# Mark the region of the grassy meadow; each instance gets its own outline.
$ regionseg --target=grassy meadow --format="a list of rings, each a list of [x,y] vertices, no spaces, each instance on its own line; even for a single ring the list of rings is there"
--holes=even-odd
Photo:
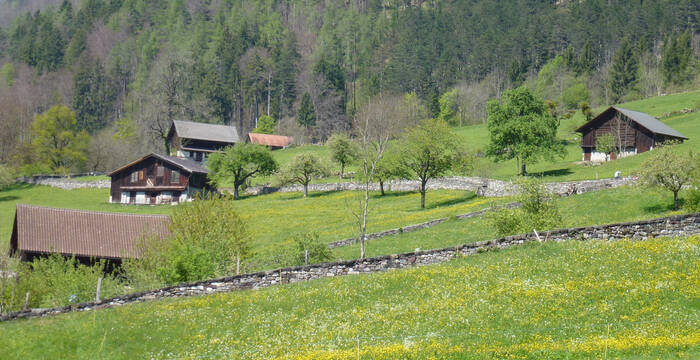
[[[332,359],[357,359],[358,338],[361,359],[496,358],[538,359],[543,358],[587,359],[594,358],[667,359],[700,357],[700,240],[696,237],[643,241],[577,241],[533,243],[509,249],[482,253],[438,265],[382,273],[347,276],[239,292],[135,304],[117,308],[0,324],[0,348],[5,359],[48,358],[78,359],[97,358],[123,359],[142,358]]]

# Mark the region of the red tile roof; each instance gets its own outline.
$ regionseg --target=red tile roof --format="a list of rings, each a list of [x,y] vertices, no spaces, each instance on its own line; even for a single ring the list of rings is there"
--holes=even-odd
[[[138,257],[137,250],[137,243],[143,235],[154,234],[162,237],[167,236],[170,219],[167,215],[143,215],[110,213],[51,208],[18,204],[11,241],[11,252],[51,253],[56,252],[66,255],[114,259]]]
[[[281,147],[287,147],[292,143],[293,139],[292,137],[276,135],[265,134],[253,133],[248,133],[250,143],[252,143],[266,146]]]

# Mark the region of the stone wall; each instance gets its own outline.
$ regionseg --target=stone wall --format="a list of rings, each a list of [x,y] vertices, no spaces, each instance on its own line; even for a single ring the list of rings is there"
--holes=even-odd
[[[428,190],[461,190],[474,191],[478,196],[493,197],[511,196],[515,194],[516,190],[512,182],[474,177],[447,177],[430,180],[427,185]],[[558,195],[565,196],[612,188],[635,183],[637,179],[632,177],[550,183],[545,183],[548,189]],[[309,191],[321,192],[330,191],[362,190],[362,184],[350,182],[340,182],[342,183],[309,184]],[[300,184],[280,187],[259,186],[246,189],[246,193],[251,195],[266,194],[277,192],[300,192],[304,190]],[[393,180],[386,183],[384,187],[386,191],[415,191],[419,189],[420,183],[414,180]],[[373,191],[379,191],[379,184],[374,183],[370,186]]]
[[[374,272],[440,263],[450,260],[458,256],[467,256],[497,248],[505,248],[537,240],[534,234],[522,234],[498,239],[467,244],[455,247],[385,256],[366,259],[319,264],[246,274],[179,285],[117,297],[97,302],[92,302],[49,309],[35,309],[0,315],[0,321],[32,317],[38,317],[74,311],[82,311],[119,306],[130,303],[148,301],[157,299],[187,296],[202,295],[246,289],[256,289],[286,283],[292,283],[328,277]],[[687,236],[700,233],[700,213],[685,215],[681,215],[645,221],[547,231],[539,234],[541,241],[561,241],[569,239],[607,239],[611,240],[625,238],[640,240],[650,236],[661,237]]]
[[[17,182],[31,184],[48,186],[68,190],[83,188],[110,188],[111,184],[109,180],[85,181],[77,181],[72,179],[76,177],[102,175],[104,174],[89,173],[84,174],[76,174],[67,176],[51,175],[40,175],[29,177],[22,177],[17,179]]]

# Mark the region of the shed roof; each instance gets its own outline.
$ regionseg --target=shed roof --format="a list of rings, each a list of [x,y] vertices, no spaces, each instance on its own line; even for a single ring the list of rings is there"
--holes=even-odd
[[[292,137],[277,135],[264,134],[256,133],[249,133],[248,136],[251,143],[267,146],[282,147],[287,147],[292,143],[293,139]]]
[[[611,106],[595,118],[585,124],[578,129],[577,132],[583,132],[591,124],[597,121],[602,115],[607,113],[610,111],[616,111],[621,113],[636,123],[652,132],[652,133],[665,135],[682,139],[689,139],[669,126],[650,115],[645,113],[622,108],[621,107]]]
[[[11,241],[11,252],[20,251],[42,253],[57,253],[87,257],[120,259],[137,257],[137,242],[143,235],[154,234],[163,237],[167,236],[170,219],[167,215],[144,215],[111,213],[52,208],[18,204]]]
[[[240,139],[237,130],[234,126],[193,122],[187,121],[174,120],[172,127],[180,138],[210,141],[233,144],[240,142]]]
[[[129,167],[153,157],[169,163],[178,167],[188,172],[193,173],[198,173],[207,174],[208,170],[200,163],[190,159],[163,155],[152,153],[141,158],[127,164],[109,173],[108,175],[111,176]]]

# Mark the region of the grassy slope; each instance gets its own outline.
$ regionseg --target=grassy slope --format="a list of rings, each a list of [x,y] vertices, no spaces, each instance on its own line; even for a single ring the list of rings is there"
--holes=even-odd
[[[558,358],[577,359],[600,358],[695,358],[700,356],[700,334],[697,330],[700,319],[700,237],[685,239],[656,239],[647,241],[535,243],[496,252],[488,252],[438,265],[377,274],[348,276],[250,291],[137,304],[118,308],[0,324],[0,346],[6,359],[44,358],[229,358],[356,359],[357,336],[360,340],[361,358],[404,359],[448,358]]]
[[[356,230],[355,221],[349,207],[356,206],[356,196],[360,193],[350,192],[324,192],[311,194],[306,200],[299,193],[279,193],[262,196],[251,196],[237,201],[241,213],[247,218],[258,249],[288,241],[295,232],[317,232],[321,239],[329,242],[353,236]],[[170,214],[173,208],[169,206],[140,206],[113,204],[106,203],[109,195],[107,189],[95,189],[61,190],[43,186],[17,185],[0,192],[0,247],[9,241],[16,203],[21,203],[46,206],[112,212],[124,212],[148,214],[159,213]],[[490,201],[482,198],[476,198],[472,192],[460,191],[435,191],[428,195],[427,209],[419,210],[420,199],[418,193],[392,193],[386,197],[375,197],[372,221],[369,225],[369,232],[378,231],[421,222],[442,217],[474,211],[487,206]]]
[[[648,189],[637,187],[624,187],[556,199],[563,219],[562,227],[573,227],[642,220],[666,216],[680,213],[672,210],[672,196],[670,192],[654,189]],[[366,251],[369,257],[389,254],[411,252],[418,248],[424,250],[452,246],[496,238],[497,236],[488,222],[481,217],[463,220],[452,220],[428,229],[386,237],[368,242]],[[351,259],[359,256],[359,245],[333,249],[335,256],[341,259]],[[685,195],[682,191],[681,198]]]
[[[528,166],[528,172],[534,175],[544,176],[545,181],[560,181],[603,178],[609,178],[614,176],[615,171],[621,170],[625,176],[632,172],[647,158],[648,154],[642,154],[614,161],[598,166],[588,166],[576,163],[581,161],[580,137],[572,132],[585,122],[581,114],[577,113],[572,119],[563,120],[559,130],[559,137],[568,141],[567,154],[564,159],[557,159],[553,162],[544,161],[538,164]],[[700,143],[700,111],[693,113],[672,116],[667,118],[660,118],[665,114],[688,108],[692,109],[699,106],[700,98],[700,91],[663,96],[623,104],[619,106],[630,109],[649,113],[680,132],[690,139],[683,144],[677,147],[680,152],[689,149],[697,149]],[[468,148],[475,150],[483,150],[487,147],[489,140],[488,130],[485,125],[476,125],[456,129],[457,133],[464,138]],[[517,168],[515,160],[498,163],[494,163],[488,159],[483,159],[479,164],[479,172],[485,176],[502,179],[508,179],[517,174]],[[605,108],[595,109],[595,114],[605,110]]]

